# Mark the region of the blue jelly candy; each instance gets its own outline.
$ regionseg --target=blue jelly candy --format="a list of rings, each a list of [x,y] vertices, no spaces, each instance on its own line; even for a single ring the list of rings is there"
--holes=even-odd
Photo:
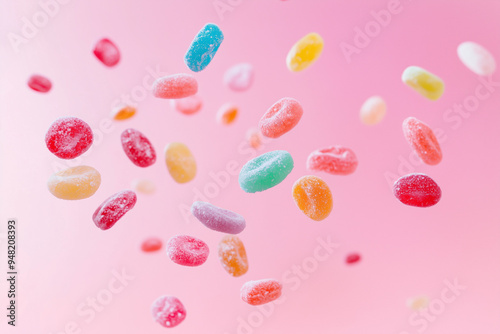
[[[192,71],[197,72],[201,71],[206,68],[213,58],[224,38],[223,33],[217,25],[210,23],[208,23],[200,30],[192,42],[185,56],[185,63]]]

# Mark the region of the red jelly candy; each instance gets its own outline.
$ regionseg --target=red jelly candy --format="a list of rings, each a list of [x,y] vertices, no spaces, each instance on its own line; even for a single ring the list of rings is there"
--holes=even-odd
[[[93,52],[96,57],[105,65],[109,67],[115,66],[119,62],[120,58],[120,53],[117,47],[113,42],[106,38],[99,41],[95,46]]]
[[[437,183],[427,175],[415,173],[416,174],[405,175],[396,181],[393,187],[393,192],[398,200],[407,205],[419,207],[429,207],[438,203],[441,197],[441,190]]]
[[[167,245],[167,253],[170,259],[174,262],[181,265],[188,266],[198,266],[202,264],[207,260],[209,253],[209,249],[207,244],[201,240],[190,236],[184,235],[173,236],[168,242]]]
[[[156,160],[156,153],[151,143],[142,133],[135,129],[129,128],[124,131],[121,135],[121,140],[123,148],[126,154],[131,161],[136,165],[140,167],[147,167],[152,165]]]
[[[144,240],[141,246],[141,249],[145,252],[152,252],[160,250],[162,247],[162,242],[160,239],[156,238],[150,238],[145,240]]]
[[[314,171],[323,171],[335,175],[347,175],[352,173],[356,170],[358,163],[357,157],[351,149],[341,146],[333,146],[327,148],[316,150],[310,154],[307,160],[307,169]]]
[[[127,190],[115,194],[104,201],[96,210],[93,215],[93,220],[97,227],[102,230],[106,230],[110,228],[121,218],[130,210],[133,208],[136,203],[137,198],[135,193],[131,191]]]
[[[81,119],[74,117],[64,117],[56,120],[49,128],[46,134],[45,140],[48,150],[58,157],[64,159],[72,159],[78,157],[89,149],[93,141],[93,134],[89,125]]]
[[[348,256],[346,258],[346,263],[349,264],[353,264],[360,261],[361,257],[358,253],[350,253],[352,254],[348,254]]]
[[[28,86],[35,91],[43,93],[49,92],[52,88],[52,84],[50,80],[43,76],[34,74],[30,77],[28,81]]]
[[[434,133],[430,127],[426,124],[413,117],[409,117],[403,121],[403,129],[404,135],[409,144],[422,160],[425,163],[429,165],[438,165],[442,159],[442,154],[440,146]]]
[[[282,288],[282,284],[278,281],[274,279],[262,279],[264,280],[252,281],[246,282],[242,287],[240,292],[242,300],[246,302],[251,305],[261,305],[275,300],[281,296]]]
[[[185,308],[178,298],[171,296],[162,296],[154,301],[151,309],[154,320],[164,327],[170,328],[178,325],[184,320],[186,316],[186,312]]]

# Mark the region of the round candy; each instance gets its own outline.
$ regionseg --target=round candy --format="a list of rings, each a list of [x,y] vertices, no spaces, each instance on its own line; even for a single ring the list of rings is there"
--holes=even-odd
[[[94,194],[99,188],[101,181],[101,177],[98,171],[91,167],[87,166],[79,166],[75,167],[72,167],[54,174],[48,179],[48,189],[57,198],[68,200],[76,200],[88,198]]]
[[[442,152],[438,141],[431,128],[426,124],[413,117],[409,117],[403,121],[403,131],[406,139],[412,148],[418,155],[424,163],[431,165],[436,165],[440,163],[442,159]]]
[[[394,183],[393,192],[396,198],[404,204],[417,207],[429,207],[438,203],[441,197],[441,190],[435,181],[428,176],[424,174],[415,173],[406,175],[400,178]]]
[[[190,115],[196,113],[202,108],[202,103],[203,105],[201,98],[197,95],[193,95],[185,98],[178,99],[172,100],[175,109],[183,114],[188,115]]]
[[[297,125],[301,118],[304,111],[298,101],[292,98],[283,98],[274,104],[263,116],[260,120],[258,125],[259,129],[264,136],[272,138],[277,138],[288,132]]]
[[[117,193],[106,199],[96,210],[93,215],[93,220],[96,226],[102,230],[107,230],[114,226],[114,224],[135,206],[137,199],[136,195],[133,191],[125,190]]]
[[[222,105],[220,109],[218,111],[216,116],[217,122],[224,125],[228,125],[234,122],[238,114],[238,107],[230,103],[225,103],[227,104]]]
[[[113,67],[119,62],[120,58],[120,53],[117,47],[113,42],[106,38],[99,41],[95,46],[93,51],[95,56],[105,65],[109,67]]]
[[[465,66],[477,75],[486,76],[492,75],[496,69],[496,62],[493,56],[490,52],[480,45],[476,43],[472,42],[462,42],[458,47],[457,52],[459,58]]]
[[[245,219],[240,215],[234,212],[220,208],[206,202],[196,201],[191,205],[191,213],[203,224],[210,229],[224,233],[237,234],[241,232],[245,229],[246,225]]]
[[[144,240],[141,246],[142,251],[147,252],[154,252],[160,250],[162,247],[162,242],[160,239],[156,238],[150,238],[145,240]]]
[[[306,165],[308,170],[315,171],[323,171],[335,175],[347,175],[352,173],[356,170],[358,163],[357,157],[351,149],[340,146],[333,146],[327,148],[316,150],[309,155]]]
[[[93,141],[93,135],[92,130],[88,124],[79,118],[73,117],[64,117],[58,119],[52,123],[47,132],[45,138],[46,145],[50,152],[62,159],[72,159],[78,157],[89,149]]]
[[[143,167],[147,167],[152,165],[156,160],[156,153],[151,143],[142,133],[134,129],[130,128],[123,131],[121,135],[121,140],[123,148],[125,153],[128,157],[136,166]]]
[[[436,100],[440,98],[444,92],[444,82],[438,77],[422,68],[415,66],[411,66],[406,68],[402,75],[402,81],[407,85],[412,88],[420,94],[425,97],[431,100]]]
[[[380,123],[386,114],[387,108],[386,103],[381,97],[377,96],[373,96],[366,100],[362,106],[360,112],[360,117],[362,122],[367,125],[374,125]]]
[[[33,90],[38,92],[45,93],[50,91],[52,87],[52,85],[51,81],[47,78],[43,76],[34,74],[30,77],[28,81],[28,86]]]
[[[248,130],[246,134],[246,138],[250,146],[256,149],[260,148],[262,144],[262,136],[259,130],[255,129],[256,128],[252,128]]]
[[[253,193],[263,191],[273,187],[277,185],[283,181],[293,169],[294,165],[293,159],[287,151],[279,150],[263,154],[251,160],[244,165],[239,174],[239,183],[241,188],[248,193]]]
[[[264,280],[252,281],[246,282],[242,287],[240,291],[241,296],[242,300],[251,305],[260,305],[268,303],[275,300],[281,296],[282,290],[282,284],[278,281],[274,279],[262,279]]]
[[[295,202],[299,209],[304,212],[305,215],[314,220],[320,221],[328,217],[331,212],[333,206],[333,202],[331,192],[328,186],[321,178],[314,176],[305,176],[294,182],[292,194]]]
[[[154,320],[164,327],[169,328],[174,327],[178,325],[184,320],[186,316],[186,312],[185,308],[178,298],[171,296],[162,296],[155,300],[152,306],[151,310]]]
[[[358,253],[350,253],[352,254],[348,254],[346,258],[346,263],[348,264],[352,264],[356,263],[360,261],[361,257]]]
[[[187,74],[182,74],[176,74],[159,78],[154,82],[153,87],[153,94],[155,97],[167,99],[178,99],[187,97],[196,94],[198,90],[198,84],[196,80],[193,75]]]
[[[191,152],[187,146],[182,143],[178,143],[174,142],[167,145],[165,149],[165,158],[167,167],[170,174],[174,180],[178,183],[185,183],[190,181],[194,178],[196,174],[197,168],[196,162]]]
[[[210,23],[208,23],[200,30],[192,42],[185,55],[184,60],[187,66],[194,72],[198,72],[207,67],[212,60],[221,44],[224,38],[223,33],[217,25]]]
[[[252,65],[247,63],[241,63],[233,66],[226,71],[224,75],[224,84],[232,90],[237,92],[241,92],[249,89],[253,81],[254,73]]]
[[[324,46],[324,42],[322,38],[319,34],[315,33],[310,33],[302,38],[297,42],[293,46],[289,52],[286,59],[286,63],[289,70],[293,72],[298,72],[303,70],[308,67],[318,59],[322,52]]]
[[[126,105],[121,105],[117,107],[112,111],[112,118],[117,121],[129,119],[135,115],[137,111],[135,107]]]
[[[179,235],[171,238],[166,245],[167,249],[167,253],[170,259],[174,262],[180,265],[189,266],[198,266],[203,264],[207,260],[209,253],[209,249],[207,244],[201,240],[190,236],[184,235]]]
[[[418,311],[427,308],[429,304],[429,298],[426,296],[419,296],[417,297],[409,298],[407,301],[407,306],[411,309],[415,311]]]
[[[244,246],[241,240],[237,236],[231,235],[223,237],[219,244],[218,253],[220,261],[223,267],[230,275],[234,277],[238,277],[244,274],[248,271],[248,261],[246,251]]]
[[[156,187],[153,181],[145,179],[137,179],[139,180],[134,180],[132,183],[132,188],[133,188],[138,192],[145,194],[151,194],[155,192],[156,191]]]

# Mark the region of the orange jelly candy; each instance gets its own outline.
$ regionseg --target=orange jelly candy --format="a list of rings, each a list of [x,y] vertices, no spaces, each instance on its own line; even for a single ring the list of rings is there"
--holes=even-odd
[[[246,253],[245,248],[242,242],[237,236],[231,235],[227,235],[220,241],[218,249],[219,258],[223,267],[230,275],[234,277],[238,277],[244,274],[248,271],[248,261]]]
[[[320,221],[328,217],[331,212],[333,206],[333,202],[331,192],[325,181],[318,177],[309,175],[310,176],[305,176],[296,181],[294,185],[292,194],[296,204],[303,213],[313,220]]]
[[[99,188],[101,181],[101,177],[98,171],[91,167],[87,166],[77,166],[56,173],[51,176],[48,181],[48,189],[57,198],[68,200],[76,200],[88,198],[94,194]]]
[[[165,159],[168,170],[173,179],[178,183],[185,183],[190,181],[194,178],[196,174],[197,168],[196,162],[191,152],[187,146],[182,143],[175,142],[167,145],[165,149]]]

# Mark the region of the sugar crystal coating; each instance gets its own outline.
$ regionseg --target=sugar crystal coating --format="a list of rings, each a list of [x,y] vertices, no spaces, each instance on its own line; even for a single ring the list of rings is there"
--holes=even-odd
[[[176,263],[180,265],[189,266],[198,266],[203,264],[207,260],[209,253],[209,249],[207,244],[201,240],[194,237],[189,236],[185,235],[179,235],[171,238],[168,242],[166,246],[168,255],[171,260]]]
[[[429,207],[438,203],[441,197],[441,189],[434,180],[425,174],[416,173],[406,175],[400,178],[394,183],[393,192],[397,199],[404,204],[417,207]]]
[[[278,281],[274,279],[261,279],[263,280],[251,281],[247,282],[241,287],[240,293],[242,300],[251,305],[260,305],[268,303],[275,300],[281,296],[282,290],[282,284]]]
[[[332,210],[333,202],[331,192],[327,184],[320,177],[308,175],[310,176],[305,176],[296,181],[293,187],[292,194],[295,202],[298,207],[305,215],[314,220],[320,221],[328,217]]]
[[[179,299],[173,296],[169,296],[165,295],[160,297],[154,301],[152,305],[151,310],[154,320],[164,327],[169,328],[174,327],[180,324],[186,317],[186,310],[185,308]]]
[[[403,121],[403,132],[406,139],[412,148],[422,160],[425,163],[429,165],[436,165],[440,163],[442,159],[442,154],[440,146],[434,133],[430,127],[426,124],[413,117],[409,117]]]
[[[169,99],[176,99],[185,98],[193,95],[198,92],[198,84],[194,76],[188,74],[180,73],[159,78],[155,81],[152,88],[154,96],[158,98]]]
[[[68,200],[76,200],[88,198],[94,194],[99,188],[101,181],[101,177],[99,172],[93,168],[88,166],[75,166],[53,174],[48,181],[48,189],[57,198]]]
[[[246,225],[245,219],[240,215],[232,211],[220,208],[206,202],[196,201],[191,205],[191,213],[203,224],[210,229],[224,233],[237,234],[241,232],[245,229]]]
[[[53,122],[46,133],[45,140],[48,150],[58,157],[64,159],[73,159],[83,154],[89,149],[93,142],[93,135],[92,130],[88,124],[79,118],[73,117],[62,117]]]
[[[165,149],[165,159],[168,170],[173,179],[178,183],[185,183],[191,181],[196,175],[197,169],[197,165],[193,155],[189,149],[185,144],[181,143],[174,142],[167,145]]]
[[[129,211],[135,206],[137,199],[136,194],[130,190],[126,190],[117,193],[111,196],[104,201],[95,211],[92,218],[96,226],[102,230],[107,230],[114,226],[116,222],[120,219]]]
[[[154,164],[156,160],[156,153],[150,141],[139,131],[135,129],[130,128],[123,131],[121,135],[121,140],[123,149],[128,158],[137,166],[142,167],[146,167],[150,166]]]
[[[321,171],[336,175],[347,175],[352,173],[356,170],[358,163],[357,157],[351,149],[339,145],[313,151],[307,159],[307,169],[313,171]]]
[[[110,40],[106,38],[104,38],[98,41],[94,48],[93,52],[96,57],[105,65],[109,67],[115,66],[120,60],[120,53],[116,45]]]
[[[223,237],[219,243],[218,250],[219,259],[223,267],[230,275],[234,277],[238,277],[244,274],[248,271],[248,260],[245,248],[243,242],[236,236],[232,235],[228,235]]]
[[[263,116],[260,120],[258,125],[259,129],[264,136],[272,138],[278,138],[292,129],[297,125],[303,115],[303,111],[302,107],[298,101],[292,98],[283,98],[276,102]]]
[[[315,33],[309,33],[293,45],[287,56],[286,61],[287,66],[290,71],[295,72],[301,71],[313,64],[317,60],[321,54],[324,46],[324,42],[322,38],[319,34]]]
[[[197,72],[201,71],[207,67],[212,60],[220,46],[224,38],[223,33],[217,25],[210,23],[208,23],[198,32],[188,49],[185,55],[184,60],[186,64],[192,71]]]

